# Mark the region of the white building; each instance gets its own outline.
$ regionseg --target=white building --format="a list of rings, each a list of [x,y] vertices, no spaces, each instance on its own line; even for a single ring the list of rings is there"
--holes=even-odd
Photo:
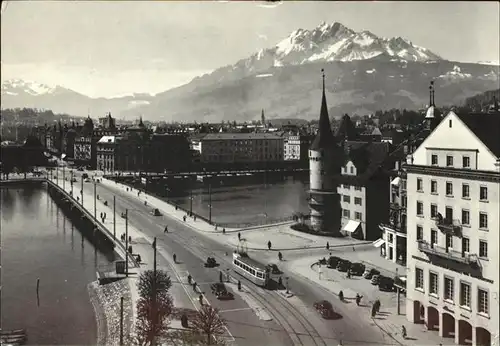
[[[443,343],[482,345],[498,344],[499,322],[499,277],[500,259],[499,255],[500,209],[500,114],[474,114],[460,115],[450,112],[410,157],[406,166],[407,176],[407,262],[408,270],[406,315],[409,321],[416,323],[425,323],[429,329],[437,330],[444,339]]]

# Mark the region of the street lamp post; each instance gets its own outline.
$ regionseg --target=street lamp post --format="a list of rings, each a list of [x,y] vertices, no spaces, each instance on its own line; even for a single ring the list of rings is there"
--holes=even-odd
[[[192,188],[191,186],[190,193],[190,216],[192,216],[193,212],[192,214],[193,202],[193,193]]]
[[[96,220],[96,181],[94,181],[94,217]]]
[[[116,197],[117,196],[113,195],[113,239],[115,243],[116,241]]]
[[[70,171],[71,179],[70,183],[71,187],[71,195],[73,195],[73,170]]]
[[[208,188],[209,196],[209,224],[212,224],[212,207],[211,190],[211,185],[210,183]]]
[[[63,164],[63,190],[65,190],[65,183],[66,179],[65,172],[65,167]]]
[[[400,315],[400,289],[398,285],[396,285],[397,291],[397,315]],[[398,268],[396,268],[396,278],[398,278]]]
[[[289,277],[286,277],[286,293],[289,294]]]
[[[153,333],[152,338],[151,345],[156,346],[156,342],[157,322],[157,290],[156,286],[157,280],[157,269],[156,271],[157,263],[157,254],[156,241],[156,237],[155,237],[152,245],[154,250],[153,274],[153,307],[152,305],[153,311]]]
[[[81,198],[81,204],[83,207],[83,174],[81,177],[81,192],[80,190]]]
[[[58,164],[56,167],[56,183],[58,186]]]
[[[125,257],[126,267],[126,276],[127,278],[129,274],[128,273],[128,209],[126,209],[125,212],[125,247],[126,253]]]

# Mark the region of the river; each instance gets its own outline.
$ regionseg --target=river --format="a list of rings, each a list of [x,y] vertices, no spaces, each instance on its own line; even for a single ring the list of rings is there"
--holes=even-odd
[[[100,253],[80,232],[63,213],[49,196],[44,186],[1,187],[1,259],[2,263],[1,320],[3,330],[18,329],[27,329],[28,344],[88,345],[96,343],[96,323],[94,310],[90,302],[87,286],[90,282],[95,281],[98,268],[109,267],[114,259],[114,253]],[[36,293],[37,279],[40,278],[39,301]]]

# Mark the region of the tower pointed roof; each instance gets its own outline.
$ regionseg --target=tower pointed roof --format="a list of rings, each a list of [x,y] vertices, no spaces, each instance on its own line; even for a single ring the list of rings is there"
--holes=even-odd
[[[336,142],[331,129],[325,92],[325,78],[324,69],[322,69],[322,77],[323,81],[322,90],[322,100],[320,113],[319,126],[318,132],[310,148],[312,150],[332,148]]]

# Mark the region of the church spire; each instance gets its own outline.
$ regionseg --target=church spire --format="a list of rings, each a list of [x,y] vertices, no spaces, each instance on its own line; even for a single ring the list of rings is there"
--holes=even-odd
[[[431,105],[435,107],[435,96],[434,81],[431,81],[431,89],[432,101]]]
[[[331,128],[329,117],[325,91],[325,78],[324,69],[322,69],[322,101],[321,106],[319,123],[318,125],[319,127],[317,135],[311,146],[311,150],[323,149],[330,148],[334,145],[335,141]]]

